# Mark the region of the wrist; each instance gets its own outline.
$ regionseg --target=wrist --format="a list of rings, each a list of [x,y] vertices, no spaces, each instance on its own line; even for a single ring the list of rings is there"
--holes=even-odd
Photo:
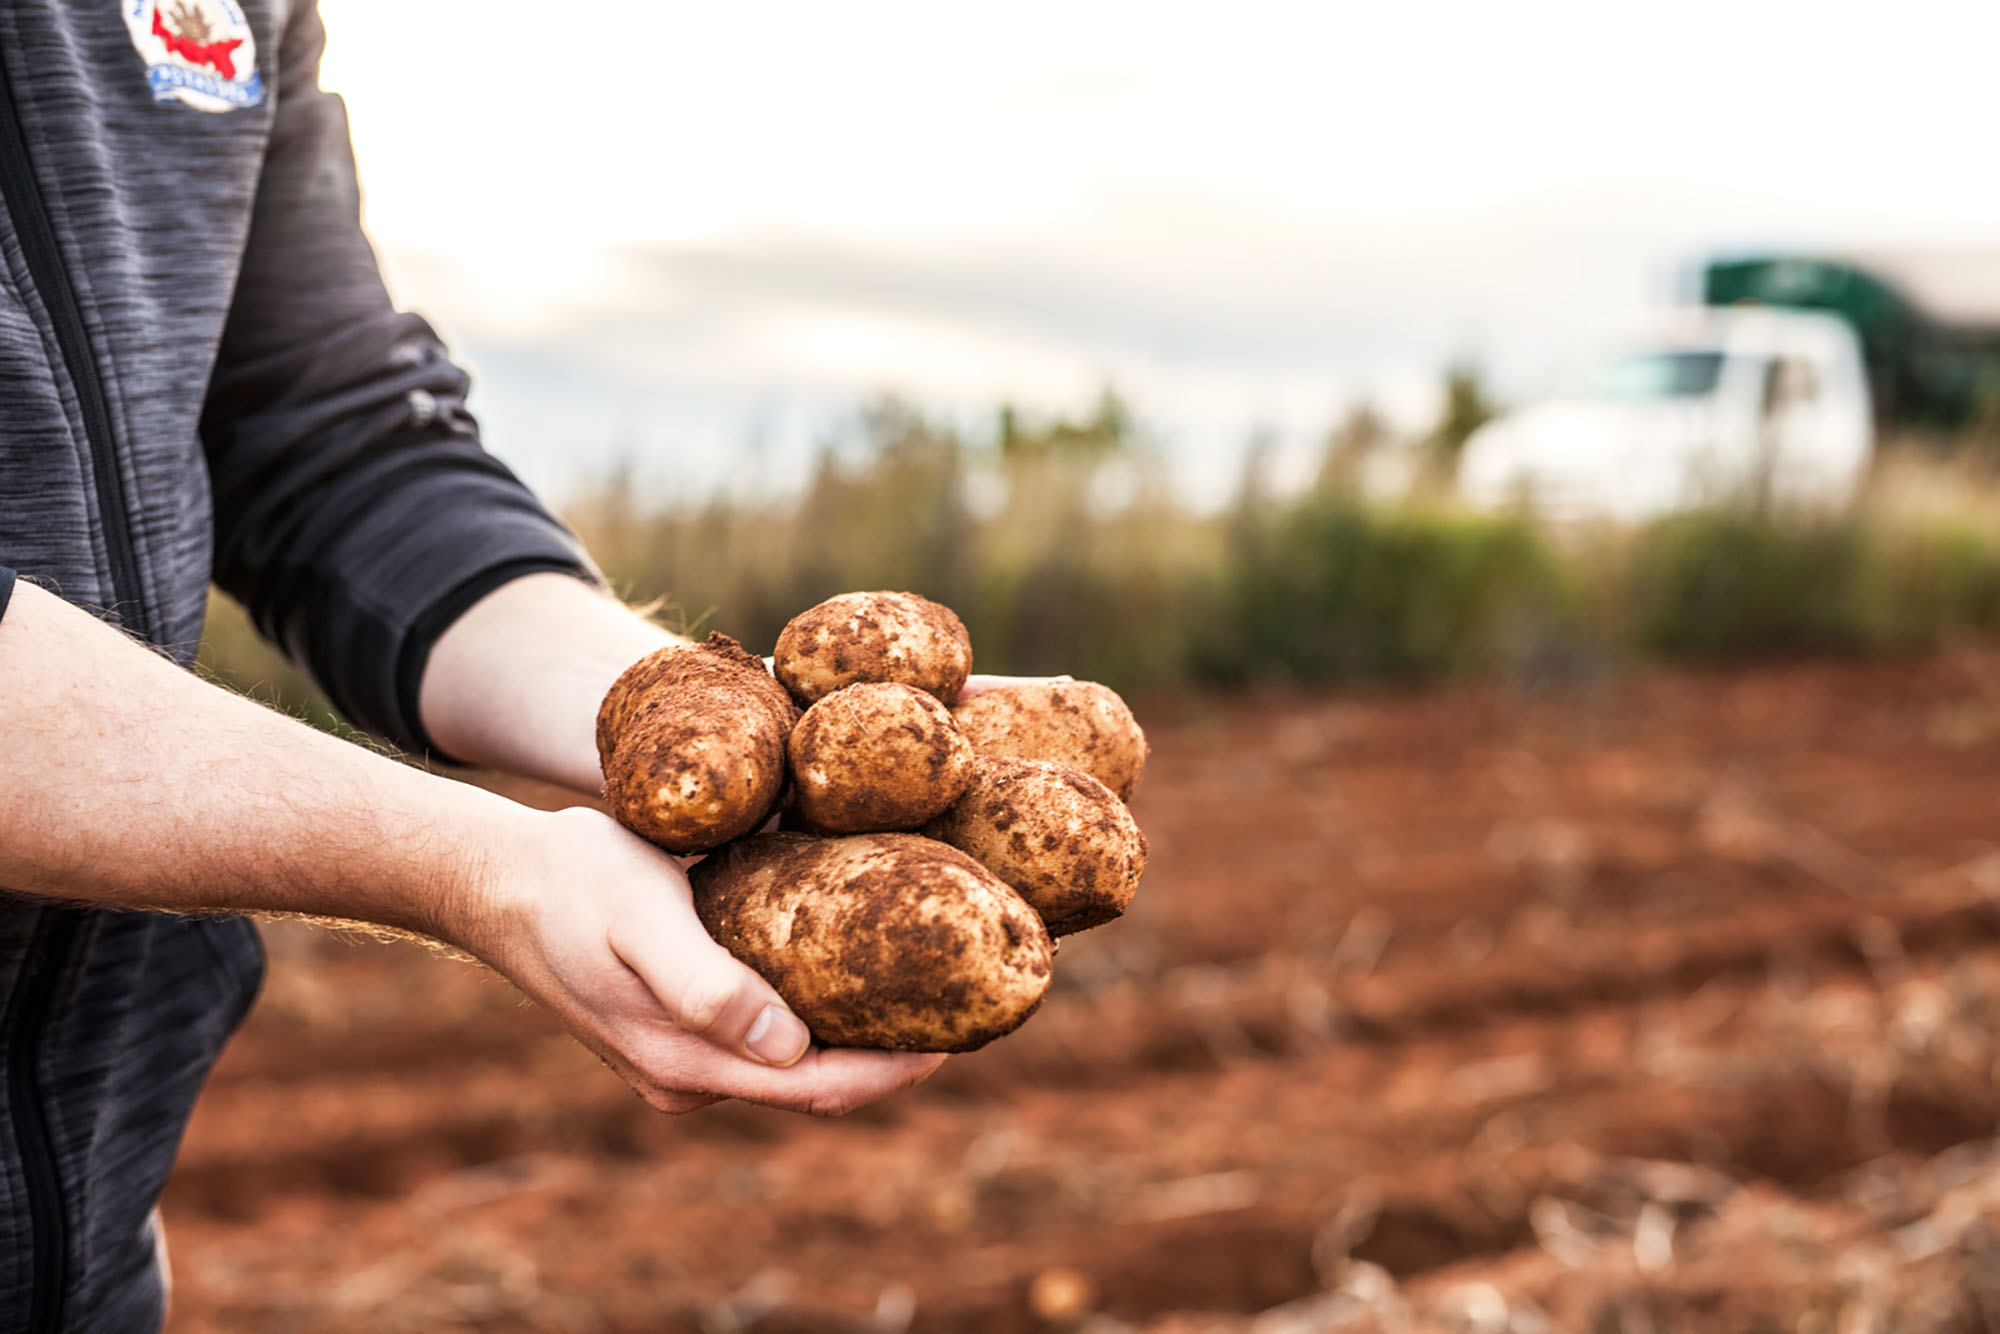
[[[602,593],[566,575],[536,573],[501,586],[459,617],[433,644],[420,687],[420,711],[426,731],[442,749],[468,763],[549,781],[594,794],[602,785],[595,745],[595,718],[603,695],[626,667],[676,638]]]
[[[522,928],[535,907],[533,887],[547,884],[546,876],[535,873],[547,843],[540,831],[549,814],[465,785],[454,783],[454,809],[442,812],[446,831],[430,882],[419,897],[427,906],[428,920],[417,929],[506,973],[509,949],[523,936]]]

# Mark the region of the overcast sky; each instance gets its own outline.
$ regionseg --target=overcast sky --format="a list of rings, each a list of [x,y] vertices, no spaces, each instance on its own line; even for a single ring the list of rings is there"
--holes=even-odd
[[[728,478],[783,486],[815,440],[868,395],[890,389],[969,418],[1005,398],[1048,409],[1080,408],[1107,380],[1128,394],[1195,493],[1226,487],[1252,429],[1274,429],[1301,466],[1329,421],[1359,396],[1417,418],[1446,359],[1476,356],[1513,397],[1544,390],[1631,310],[1670,297],[1685,266],[1712,248],[1993,244],[2000,234],[1990,53],[2000,44],[2000,7],[1987,5],[1519,4],[869,4],[321,0],[330,33],[325,82],[348,96],[371,227],[399,297],[431,316],[480,373],[475,400],[494,449],[557,494],[632,452],[652,485],[702,491]]]

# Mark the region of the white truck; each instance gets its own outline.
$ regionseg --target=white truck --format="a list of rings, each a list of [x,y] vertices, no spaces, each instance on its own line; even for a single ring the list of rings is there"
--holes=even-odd
[[[1457,483],[1462,500],[1481,510],[1526,508],[1546,518],[1635,521],[1706,503],[1749,502],[1792,508],[1841,506],[1857,492],[1869,465],[1873,434],[1869,385],[1859,342],[1849,323],[1831,314],[1753,306],[1692,306],[1663,311],[1625,339],[1610,357],[1571,392],[1502,415],[1472,434],[1461,454]]]

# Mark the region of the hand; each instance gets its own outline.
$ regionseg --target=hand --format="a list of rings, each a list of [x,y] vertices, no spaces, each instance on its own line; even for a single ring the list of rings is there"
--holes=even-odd
[[[1074,681],[1071,675],[1047,676],[1011,676],[974,674],[969,676],[961,692],[961,697],[972,695],[995,689],[1018,685]]]
[[[1071,675],[1047,676],[1013,676],[982,674],[971,674],[960,691],[960,697],[1009,686],[1075,680]],[[774,657],[766,656],[763,660],[767,670],[775,673]]]
[[[688,881],[680,864],[594,810],[521,813],[519,830],[497,850],[501,859],[468,904],[464,944],[544,1005],[655,1108],[679,1114],[731,1097],[819,1115],[840,1115],[922,1080],[943,1062],[942,1056],[810,1047],[805,1027],[764,980],[713,942],[694,911]]]

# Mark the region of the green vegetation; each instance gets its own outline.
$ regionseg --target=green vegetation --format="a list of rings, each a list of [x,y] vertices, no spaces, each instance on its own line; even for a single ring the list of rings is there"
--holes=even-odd
[[[1660,654],[1711,657],[1795,649],[1864,647],[1869,640],[1859,589],[1866,551],[1865,530],[1852,519],[1777,521],[1751,510],[1694,513],[1661,520],[1638,535],[1625,577],[1637,646]]]
[[[1316,482],[1305,494],[1274,498],[1255,449],[1235,505],[1221,513],[1191,514],[1170,497],[1160,464],[1123,404],[1109,394],[1086,418],[1034,420],[1009,408],[982,440],[894,402],[878,406],[821,455],[804,491],[788,499],[646,508],[618,478],[570,513],[621,595],[658,604],[668,625],[691,633],[719,628],[766,652],[791,614],[836,591],[876,587],[915,590],[954,606],[969,624],[982,671],[1073,672],[1129,689],[1274,681],[1314,684],[1496,673],[1537,677],[1634,657],[1725,659],[1772,653],[1926,651],[1958,636],[2000,633],[2000,486],[1949,464],[1898,459],[1882,467],[1866,501],[1840,516],[1793,516],[1746,508],[1685,514],[1629,532],[1546,531],[1521,518],[1470,515],[1454,508],[1429,460],[1461,443],[1466,422],[1490,410],[1474,376],[1460,373],[1437,428],[1402,447],[1374,414],[1359,410],[1330,435]],[[235,609],[218,598],[203,661],[220,676],[325,725],[332,717],[305,682],[257,642]],[[1365,499],[1360,482],[1371,450],[1409,449],[1408,498],[1391,504]]]
[[[1428,464],[1440,478],[1449,478],[1455,471],[1465,444],[1478,429],[1498,414],[1498,407],[1489,396],[1477,368],[1469,363],[1458,363],[1447,370],[1443,387],[1443,404],[1438,421],[1423,443]]]
[[[1433,675],[1495,664],[1511,629],[1527,617],[1550,613],[1564,601],[1559,563],[1525,521],[1477,518],[1430,508],[1373,509],[1347,495],[1321,493],[1240,529],[1223,562],[1219,593],[1201,624],[1189,628],[1196,646],[1187,668],[1193,675],[1237,681],[1276,677],[1308,682]]]

